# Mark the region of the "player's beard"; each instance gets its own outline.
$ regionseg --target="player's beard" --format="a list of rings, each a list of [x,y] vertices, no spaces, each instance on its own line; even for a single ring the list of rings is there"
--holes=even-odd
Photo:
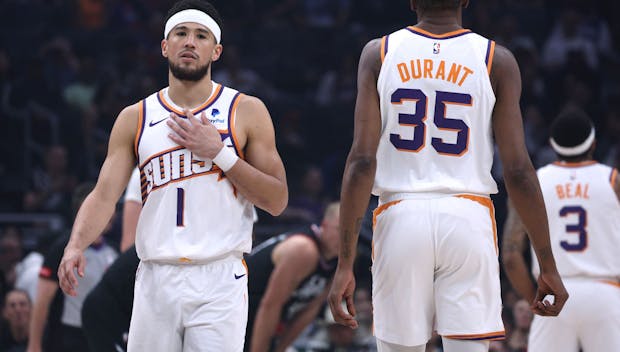
[[[170,71],[174,77],[182,81],[187,81],[196,82],[202,80],[209,71],[211,63],[210,62],[202,66],[195,69],[186,68],[168,61],[169,63],[169,67]]]

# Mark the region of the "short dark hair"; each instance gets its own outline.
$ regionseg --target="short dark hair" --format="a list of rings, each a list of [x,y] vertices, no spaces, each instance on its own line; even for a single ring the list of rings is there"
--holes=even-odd
[[[457,9],[460,5],[460,0],[417,0],[417,8],[421,11],[436,10]]]
[[[573,109],[560,113],[552,123],[550,127],[550,136],[559,146],[568,148],[577,146],[586,141],[590,134],[593,127],[593,123],[585,112],[576,109]],[[586,155],[590,152],[588,150],[581,155],[575,156],[571,156],[571,158],[579,158]]]
[[[218,25],[223,33],[223,21],[219,13],[214,6],[210,3],[206,1],[202,0],[180,0],[175,3],[170,9],[167,14],[165,22],[166,22],[175,14],[181,11],[191,9],[195,9],[203,12],[210,16]]]

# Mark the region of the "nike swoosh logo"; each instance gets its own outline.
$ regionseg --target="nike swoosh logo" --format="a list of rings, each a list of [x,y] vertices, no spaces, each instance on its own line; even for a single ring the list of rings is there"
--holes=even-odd
[[[234,275],[235,279],[237,279],[237,280],[245,276],[246,274],[239,275],[235,274]]]
[[[166,117],[160,120],[155,122],[151,121],[149,124],[149,127],[152,127],[162,122],[168,118],[169,117]]]

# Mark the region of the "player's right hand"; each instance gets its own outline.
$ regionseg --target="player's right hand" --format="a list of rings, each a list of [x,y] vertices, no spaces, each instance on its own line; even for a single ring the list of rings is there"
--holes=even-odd
[[[355,330],[358,326],[358,323],[355,319],[356,312],[353,299],[355,288],[355,278],[352,269],[345,269],[338,267],[334,277],[328,298],[329,305],[335,322],[349,327]],[[343,299],[345,300],[348,313],[344,311],[342,304]]]
[[[77,268],[77,272],[80,277],[84,277],[85,259],[82,250],[66,248],[60,263],[58,271],[59,285],[63,292],[71,296],[76,296],[77,294],[78,281],[75,275],[75,268]]]
[[[531,307],[534,313],[543,316],[558,316],[569,296],[557,271],[554,271],[549,273],[541,273],[537,281],[538,286],[534,300]],[[544,298],[548,295],[554,296],[553,304]]]

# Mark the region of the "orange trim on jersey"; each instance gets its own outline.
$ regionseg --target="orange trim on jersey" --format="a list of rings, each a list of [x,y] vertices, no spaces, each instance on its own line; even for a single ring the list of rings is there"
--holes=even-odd
[[[492,65],[494,56],[495,46],[496,45],[495,41],[491,41],[489,52],[489,55],[487,65],[488,74],[490,75],[491,73]]]
[[[620,282],[616,281],[608,280],[603,280],[600,282],[606,283],[604,284],[609,284],[616,287],[620,288]]]
[[[613,168],[610,178],[610,181],[612,188],[615,187],[617,177],[618,173],[618,169]]]
[[[373,231],[376,225],[377,218],[379,215],[390,207],[397,204],[401,202],[403,200],[397,200],[389,202],[383,204],[376,208],[373,212]]]
[[[425,30],[419,28],[414,26],[409,26],[408,29],[430,37],[437,38],[443,38],[447,37],[461,34],[471,32],[471,30],[465,29],[461,29],[441,34],[435,34]]]
[[[453,339],[466,340],[500,340],[505,338],[505,330],[495,332],[479,334],[474,334],[452,335],[442,335],[442,337]]]
[[[153,155],[152,155],[145,159],[145,160],[146,161],[139,165],[140,170],[141,169],[143,169],[145,165],[155,158],[159,157],[163,155],[171,152],[176,150],[185,149],[185,147],[181,146],[177,146],[165,150]]]
[[[191,263],[192,261],[192,260],[186,257],[180,257],[179,260],[179,262],[184,263]]]
[[[139,160],[138,151],[139,141],[141,137],[142,133],[144,129],[144,117],[145,119],[143,108],[144,110],[144,104],[145,104],[144,100],[142,100],[137,104],[139,104],[138,125],[134,139],[134,151],[136,159],[137,160]]]
[[[586,160],[588,161],[575,162],[571,162],[559,161],[553,162],[553,166],[554,165],[562,167],[567,167],[571,168],[578,167],[593,165],[598,163],[597,161],[593,160]]]
[[[167,186],[171,184],[189,179],[196,177],[214,174],[221,172],[221,171],[218,167],[217,169],[213,169],[205,172],[194,174],[193,174],[189,176],[182,177],[178,179],[172,180],[162,185],[158,186],[154,186],[152,187],[150,192],[149,193],[153,191]]]
[[[236,114],[239,103],[243,94],[239,94],[235,99],[235,100],[232,104],[231,110],[229,113],[231,114],[230,125],[229,127],[231,136],[234,142],[235,150],[236,148],[237,153],[241,159],[245,159],[243,151],[240,146],[238,142],[236,131]]]
[[[249,270],[246,262],[245,259],[242,259],[242,265],[245,267],[246,273],[249,277]]]
[[[214,100],[220,96],[221,91],[224,87],[220,84],[216,83],[217,85],[214,92],[207,101],[202,104],[196,108],[191,110],[192,114],[199,112],[204,109],[211,104]],[[163,89],[158,92],[161,103],[167,108],[176,114],[180,116],[185,116],[184,112],[180,111],[173,107],[173,105],[166,101],[165,97],[163,93]]]
[[[495,212],[493,204],[491,199],[487,197],[468,194],[460,194],[455,197],[464,198],[473,201],[477,202],[482,205],[489,209],[493,230],[493,238],[496,251],[497,255],[499,253],[497,233],[497,228],[495,216]]]
[[[381,40],[381,45],[380,49],[381,61],[383,63],[385,58],[385,54],[386,54],[385,48],[387,36],[383,36]]]

